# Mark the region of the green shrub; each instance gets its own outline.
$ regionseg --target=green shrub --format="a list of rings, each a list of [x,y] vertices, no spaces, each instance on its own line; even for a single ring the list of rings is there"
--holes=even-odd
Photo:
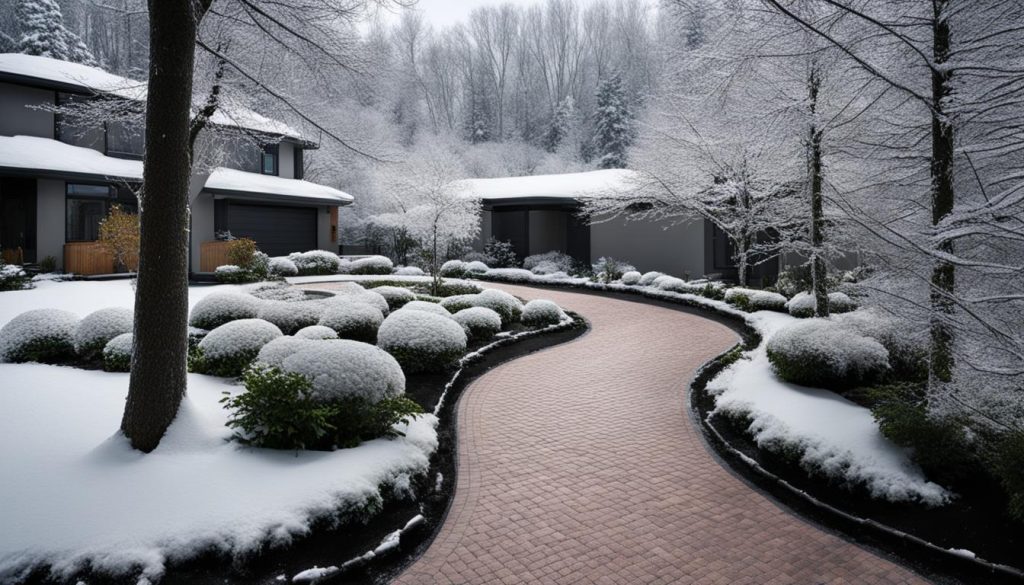
[[[802,321],[784,328],[771,337],[766,345],[767,355],[777,374],[786,381],[804,386],[829,389],[840,392],[861,386],[869,386],[882,382],[889,371],[888,351],[876,340],[858,334],[831,321],[820,319]]]
[[[995,445],[989,464],[991,471],[999,481],[1009,499],[1008,508],[1009,515],[1018,521],[1024,522],[1024,431],[1017,430],[1008,433],[998,439]]]
[[[21,290],[31,287],[31,277],[27,275],[21,267],[13,264],[5,264],[0,260],[0,291]]]
[[[712,283],[708,282],[704,286],[700,293],[700,295],[710,299],[719,300],[724,300],[725,290],[722,286],[716,286]]]
[[[516,267],[520,264],[511,241],[501,241],[497,240],[492,237],[484,244],[483,254],[492,260],[485,263],[491,268],[509,268]]]
[[[57,268],[57,261],[55,257],[50,254],[42,259],[39,263],[39,268],[41,272],[46,273],[51,273],[56,272]]]
[[[283,372],[273,367],[252,366],[242,375],[246,391],[233,396],[226,392],[221,401],[232,413],[226,425],[236,430],[235,438],[241,442],[259,447],[278,449],[318,449],[327,450],[337,447],[352,447],[364,440],[400,434],[392,428],[396,423],[405,422],[423,412],[418,404],[403,396],[385,399],[373,404],[362,398],[354,397],[332,402],[324,402],[315,398],[310,380],[303,375]]]
[[[131,365],[133,346],[133,333],[124,333],[113,338],[105,345],[102,351],[103,369],[109,372],[129,372]]]

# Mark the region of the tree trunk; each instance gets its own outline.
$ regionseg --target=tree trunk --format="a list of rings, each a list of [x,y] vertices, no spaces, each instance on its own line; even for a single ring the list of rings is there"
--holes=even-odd
[[[827,272],[825,262],[821,252],[824,241],[824,232],[825,224],[823,211],[822,174],[822,131],[817,128],[815,118],[820,80],[816,69],[812,66],[808,81],[810,111],[812,118],[809,135],[809,178],[811,213],[810,230],[812,287],[815,300],[815,317],[829,317],[828,293],[826,284]]]
[[[946,98],[950,95],[952,72],[946,68],[950,50],[950,31],[945,12],[950,0],[937,0],[934,4],[933,35],[933,56],[935,67],[932,72],[932,152],[931,169],[932,191],[932,222],[935,226],[952,211],[955,203],[955,195],[953,183],[954,129],[944,110]],[[955,282],[955,270],[953,265],[945,260],[935,259],[932,272],[930,296],[930,382],[948,382],[952,380],[953,364],[953,333],[949,319],[954,310],[952,299]],[[953,254],[953,242],[947,241],[939,245],[938,251],[947,254]]]
[[[198,4],[190,0],[149,0],[150,28],[150,63],[146,121],[147,126],[143,190],[140,200],[140,245],[138,278],[135,302],[134,344],[129,391],[121,427],[134,448],[147,452],[154,450],[175,416],[186,389],[186,374],[188,294],[188,203],[191,166],[189,151],[191,96]]]

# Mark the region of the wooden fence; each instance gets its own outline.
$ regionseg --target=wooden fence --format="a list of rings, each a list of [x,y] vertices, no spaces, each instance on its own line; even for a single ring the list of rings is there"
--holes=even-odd
[[[115,272],[114,257],[108,248],[98,242],[71,242],[64,245],[64,271],[68,273],[87,275],[111,274]]]
[[[228,253],[230,241],[209,241],[200,243],[200,272],[214,272],[218,266],[229,264]]]

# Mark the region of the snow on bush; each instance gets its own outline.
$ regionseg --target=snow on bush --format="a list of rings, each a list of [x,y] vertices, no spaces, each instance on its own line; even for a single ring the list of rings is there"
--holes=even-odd
[[[290,335],[302,328],[317,324],[324,310],[323,304],[313,301],[288,302],[284,301],[264,301],[258,310],[257,318],[273,323],[286,335]]]
[[[857,309],[857,303],[847,295],[841,292],[828,293],[829,308],[831,313],[847,313]]]
[[[261,348],[274,339],[282,336],[280,329],[272,323],[259,319],[242,319],[229,322],[214,329],[199,343],[198,352],[192,359],[192,369],[196,372],[222,376],[238,376],[246,366],[256,358]]]
[[[338,302],[355,302],[369,305],[375,307],[386,316],[390,311],[388,302],[383,295],[372,290],[368,290],[355,283],[349,282],[347,283],[339,283],[334,290],[335,296],[322,300],[328,305]]]
[[[415,294],[410,290],[404,287],[388,286],[380,286],[370,290],[383,296],[387,302],[390,311],[397,310],[409,302],[415,300]]]
[[[701,294],[704,289],[704,284],[691,283],[678,278],[666,275],[662,275],[657,277],[652,281],[652,285],[660,290],[688,294]]]
[[[30,287],[32,280],[25,272],[21,266],[15,265],[5,264],[0,259],[0,291],[21,290]]]
[[[502,324],[500,315],[491,309],[480,307],[469,307],[459,311],[452,316],[453,320],[462,326],[471,342],[489,339],[501,330]]]
[[[199,343],[209,332],[208,330],[190,326],[187,329],[187,338],[188,348],[191,350],[197,348]]]
[[[396,275],[409,276],[425,276],[426,274],[423,269],[416,266],[404,266],[398,268],[395,272]]]
[[[335,274],[339,272],[342,264],[341,260],[336,254],[322,250],[311,250],[306,252],[298,252],[290,254],[287,258],[295,264],[299,275],[320,275]]]
[[[196,303],[190,314],[189,324],[195,327],[211,330],[231,321],[256,318],[261,304],[260,300],[251,295],[227,292],[209,294]]]
[[[467,273],[474,274],[482,274],[487,272],[489,268],[484,262],[480,261],[473,261],[465,264],[464,268]]]
[[[660,272],[654,271],[650,271],[643,274],[640,279],[638,284],[642,286],[649,286],[653,284],[655,280],[659,277],[664,276],[664,274]]]
[[[840,390],[877,383],[889,370],[888,352],[878,341],[858,334],[852,330],[834,321],[825,319],[814,319],[797,322],[778,331],[769,340],[766,347],[768,358],[781,378],[792,383],[812,387]]]
[[[410,373],[419,372],[437,372],[445,370],[457,361],[466,351],[467,337],[463,327],[450,318],[426,311],[411,310],[404,308],[390,315],[385,319],[378,332],[378,345],[396,358],[404,370]]]
[[[133,348],[133,333],[124,333],[111,339],[104,347],[102,351],[103,363],[103,370],[110,372],[126,372],[130,371]]]
[[[803,291],[798,293],[786,303],[786,308],[792,316],[800,318],[808,318],[814,316],[817,304],[813,294],[807,291]],[[828,293],[829,307],[830,313],[844,313],[852,311],[856,309],[857,305],[849,296],[844,293],[838,292]]]
[[[556,263],[549,261],[543,261],[536,264],[536,265],[529,269],[533,274],[540,275],[548,275],[563,272]]]
[[[334,302],[327,306],[320,319],[318,324],[329,328],[336,332],[339,338],[361,341],[372,343],[376,342],[378,329],[384,320],[383,314],[379,308],[361,302],[350,301],[346,302]]]
[[[405,305],[403,308],[409,310],[425,311],[446,317],[451,317],[451,313],[449,311],[439,304],[426,301],[414,300]]]
[[[385,351],[373,345],[351,340],[328,340],[308,343],[283,360],[281,370],[305,376],[312,382],[314,395],[325,401],[332,401],[355,397],[361,398],[373,403],[404,394],[406,380],[402,369],[394,358]]]
[[[286,257],[275,257],[270,259],[269,268],[271,273],[278,276],[285,277],[295,276],[299,273],[297,265],[290,259]]]
[[[453,314],[467,308],[473,307],[477,294],[463,294],[461,295],[454,295],[442,299],[439,304]]]
[[[351,261],[349,273],[357,275],[366,274],[374,274],[378,275],[391,274],[393,270],[393,264],[391,260],[384,256],[372,256]]]
[[[35,309],[20,314],[12,319],[0,329],[0,362],[12,362],[17,363],[34,361],[44,363],[59,363],[73,359],[75,354],[74,337],[79,320],[76,315],[67,311],[51,309]]]
[[[259,299],[267,300],[286,301],[302,301],[310,298],[305,291],[286,282],[282,281],[274,282],[261,282],[242,287],[245,292]]]
[[[531,327],[543,327],[557,324],[567,317],[563,310],[555,303],[548,300],[536,299],[528,302],[525,306],[522,312],[522,323]]]
[[[754,289],[735,287],[726,290],[724,300],[742,310],[749,312],[764,310],[777,311],[785,312],[787,300],[785,296],[778,293]]]
[[[498,268],[488,270],[482,275],[489,280],[504,282],[519,283],[529,282],[533,279],[534,273],[529,270],[514,268]]]
[[[465,276],[467,271],[466,267],[466,263],[460,260],[448,260],[440,267],[440,276],[458,278]]]
[[[505,326],[517,321],[521,318],[523,307],[521,301],[509,293],[495,289],[487,289],[477,294],[473,300],[473,306],[478,306],[492,309],[500,315]]]
[[[556,251],[550,251],[545,253],[532,255],[526,257],[523,262],[523,268],[530,270],[536,274],[548,274],[561,271],[564,272],[570,272],[573,267],[574,261],[572,257],[564,253]],[[543,264],[556,267],[550,271],[546,268],[541,271],[534,270]]]
[[[904,380],[923,379],[927,378],[927,330],[917,330],[910,324],[896,320],[877,311],[863,309],[835,316],[830,319],[843,327],[879,342],[889,352],[889,364],[895,378]]]
[[[631,271],[623,273],[621,280],[623,284],[630,285],[637,285],[642,277],[641,273],[637,271]]]
[[[215,269],[215,277],[219,280],[226,282],[236,278],[244,272],[242,268],[236,265],[227,264],[218,266]]]
[[[295,336],[282,336],[274,339],[269,342],[260,349],[254,361],[264,365],[280,368],[283,364],[284,360],[300,350],[325,340],[313,339]]]
[[[131,332],[133,327],[133,310],[122,307],[110,307],[94,311],[81,320],[76,327],[74,339],[75,349],[78,354],[86,358],[90,358],[100,354],[109,340],[122,334]]]
[[[339,339],[337,332],[328,327],[320,325],[312,325],[303,328],[295,332],[294,335],[297,338],[313,340]]]

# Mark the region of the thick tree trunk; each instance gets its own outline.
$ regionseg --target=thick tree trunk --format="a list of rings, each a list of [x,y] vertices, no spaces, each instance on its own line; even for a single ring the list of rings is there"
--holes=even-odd
[[[934,4],[933,37],[933,56],[935,67],[932,73],[932,152],[931,169],[932,191],[932,224],[936,225],[952,212],[955,202],[953,161],[954,157],[954,129],[944,110],[946,99],[950,96],[952,72],[945,67],[948,61],[950,49],[950,29],[945,13],[949,0],[937,0]],[[933,265],[930,296],[931,313],[930,330],[930,381],[935,382],[951,382],[953,369],[953,334],[949,319],[954,310],[952,299],[955,283],[955,270],[953,264],[937,258]],[[938,251],[948,254],[953,254],[953,242],[943,242]]]
[[[188,202],[191,164],[189,150],[194,45],[197,27],[196,3],[191,0],[149,0],[150,28],[150,66],[146,120],[147,128],[143,192],[140,203],[141,236],[138,279],[135,304],[134,345],[129,392],[121,428],[134,448],[147,452],[154,450],[175,416],[186,389],[188,259]]]
[[[818,93],[821,84],[816,70],[812,67],[808,82],[810,109],[812,117],[809,134],[809,181],[811,210],[810,233],[810,243],[812,247],[811,262],[812,283],[815,300],[815,317],[829,317],[828,293],[826,284],[827,272],[825,262],[821,254],[824,238],[825,223],[823,211],[822,142],[822,131],[818,129],[813,117],[816,113]]]

